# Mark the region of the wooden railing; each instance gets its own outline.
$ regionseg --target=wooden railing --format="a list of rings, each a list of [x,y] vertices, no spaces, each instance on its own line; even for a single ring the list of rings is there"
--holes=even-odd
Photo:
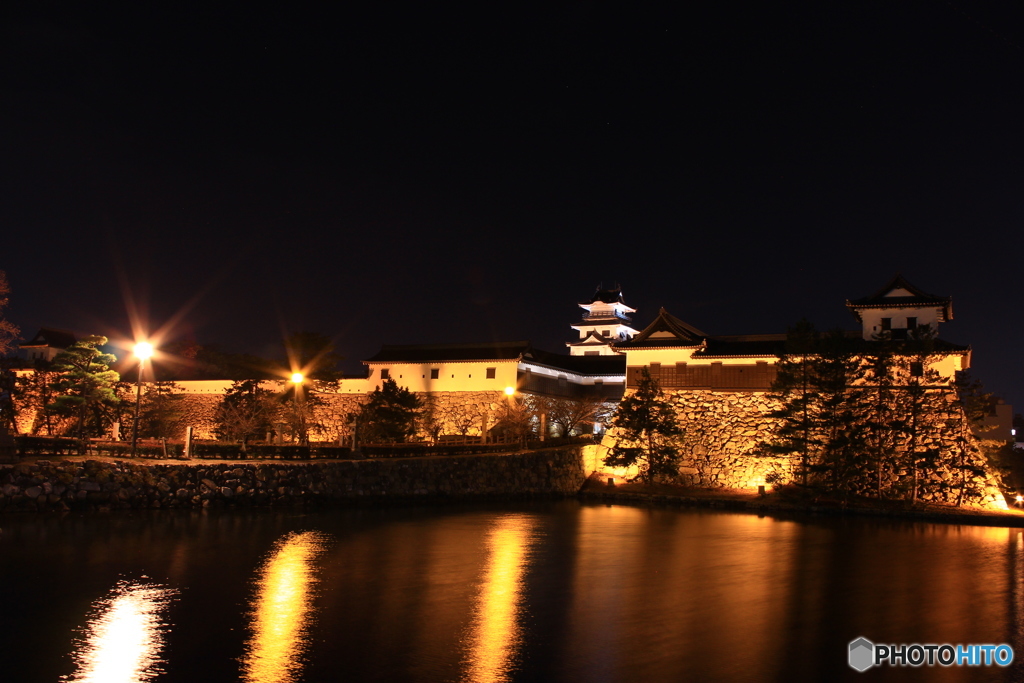
[[[308,445],[253,443],[238,443],[198,440],[192,442],[192,458],[199,459],[267,461],[279,460],[369,459],[492,454],[526,449],[535,450],[573,444],[594,443],[595,437],[576,437],[552,439],[541,441],[532,438],[527,440],[505,436],[489,439],[486,444],[478,437],[445,438],[434,443],[428,442],[363,444],[355,454],[349,447],[315,443]],[[132,453],[131,442],[59,437],[19,436],[14,439],[16,457],[38,456],[85,456],[130,458]],[[142,439],[138,442],[137,457],[151,459],[184,458],[184,445],[183,441],[173,440]]]

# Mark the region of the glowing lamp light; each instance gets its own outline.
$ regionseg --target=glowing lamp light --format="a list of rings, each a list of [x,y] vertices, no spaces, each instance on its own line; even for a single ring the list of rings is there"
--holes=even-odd
[[[507,396],[511,396],[515,394],[515,388],[511,386],[507,386],[504,390],[504,392]]]
[[[304,380],[304,375],[299,372],[295,372],[290,376],[290,381],[296,384],[301,384]]]
[[[154,350],[153,345],[148,342],[140,342],[134,345],[133,351],[134,355],[141,360],[144,360],[152,357]]]
[[[1018,507],[1022,503],[1024,503],[1024,495],[1018,495],[1015,497],[1016,503],[1017,501]]]

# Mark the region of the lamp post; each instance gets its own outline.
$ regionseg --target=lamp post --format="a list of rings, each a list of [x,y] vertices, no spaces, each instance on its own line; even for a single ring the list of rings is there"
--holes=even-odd
[[[298,429],[296,436],[296,441],[301,444],[305,439],[305,416],[301,409],[300,394],[304,380],[304,375],[300,372],[295,372],[291,375],[290,380],[294,385],[294,395],[295,417]]]
[[[136,398],[133,424],[131,453],[132,457],[137,457],[138,430],[140,411],[143,368],[146,359],[150,358],[153,354],[153,345],[147,342],[140,342],[135,345],[132,352],[139,361],[139,365],[136,386]]]
[[[507,435],[510,428],[518,432],[520,428],[517,421],[513,416],[514,397],[516,393],[516,388],[512,386],[505,386],[504,393],[506,397],[505,414],[503,421],[505,425],[504,431],[505,433],[504,437],[507,443],[508,436]],[[516,434],[516,438],[520,438],[520,434]]]

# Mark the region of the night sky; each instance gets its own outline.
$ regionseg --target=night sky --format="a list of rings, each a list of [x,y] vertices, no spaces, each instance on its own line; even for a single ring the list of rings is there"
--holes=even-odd
[[[89,3],[11,2],[0,8],[0,263],[13,289],[9,316],[30,337],[42,325],[125,338],[132,334],[128,311],[133,301],[149,329],[233,350],[278,356],[282,335],[301,330],[332,335],[352,372],[383,343],[432,343],[527,339],[548,350],[563,351],[584,301],[599,283],[621,282],[640,329],[663,307],[709,334],[781,332],[804,316],[821,328],[857,326],[843,302],[873,293],[898,271],[927,292],[953,296],[955,321],[942,327],[945,340],[973,345],[975,374],[991,389],[1024,408],[1020,299],[1024,284],[1019,247],[1024,207],[1024,6],[1012,2],[891,2],[808,3],[672,3],[678,10],[581,3],[530,8],[519,4],[366,3],[219,7],[223,3],[141,3],[99,10]]]

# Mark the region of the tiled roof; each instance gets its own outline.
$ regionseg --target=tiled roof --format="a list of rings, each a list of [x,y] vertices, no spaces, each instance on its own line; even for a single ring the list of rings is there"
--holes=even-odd
[[[402,362],[416,363],[425,362],[503,360],[518,360],[530,347],[529,341],[514,341],[512,342],[492,342],[464,344],[418,345],[383,345],[376,355],[362,362],[365,363]]]
[[[586,356],[575,356],[551,353],[537,349],[531,349],[532,358],[523,358],[527,362],[532,360],[540,364],[569,371],[577,374],[591,376],[624,375],[626,367],[626,356],[618,354],[614,355]]]
[[[491,343],[435,345],[383,345],[379,353],[363,362],[367,364],[376,363],[411,363],[485,361],[517,361],[530,362],[579,374],[604,376],[625,374],[625,355],[587,356],[574,356],[553,353],[533,348],[525,341]]]
[[[688,346],[700,346],[707,335],[698,329],[669,314],[665,309],[661,308],[658,315],[652,323],[629,341],[615,343],[614,348],[619,349],[659,347]],[[652,336],[659,332],[668,334],[671,336]]]
[[[567,343],[567,346],[605,346],[615,340],[607,339],[609,338],[602,337],[592,330],[585,338],[579,341]]]
[[[603,289],[599,285],[590,301],[581,302],[581,305],[587,305],[600,302],[608,304],[617,303],[624,303],[622,295],[621,286],[617,286],[613,289]]]
[[[694,358],[706,357],[778,356],[785,352],[787,334],[768,334],[766,335],[752,335],[707,337],[705,347],[692,353]],[[936,353],[956,354],[969,353],[970,347],[951,343],[940,339],[935,339],[932,343],[932,347]],[[862,339],[860,331],[847,331],[845,334],[853,349],[866,351],[878,342]],[[895,346],[894,351],[899,354],[900,346]]]
[[[912,284],[901,275],[897,274],[884,286],[873,294],[859,299],[847,300],[846,305],[857,319],[861,319],[858,309],[873,308],[897,308],[934,306],[943,308],[944,320],[952,320],[952,314],[951,297],[934,295],[923,291]],[[886,296],[895,289],[903,289],[910,293],[910,296]]]
[[[22,348],[34,346],[48,346],[53,348],[66,349],[78,341],[73,333],[68,331],[49,328],[40,328],[36,335],[29,341],[20,345]]]
[[[742,356],[777,356],[785,350],[786,334],[766,334],[764,335],[751,335],[707,337],[705,347],[693,353],[693,357]]]

